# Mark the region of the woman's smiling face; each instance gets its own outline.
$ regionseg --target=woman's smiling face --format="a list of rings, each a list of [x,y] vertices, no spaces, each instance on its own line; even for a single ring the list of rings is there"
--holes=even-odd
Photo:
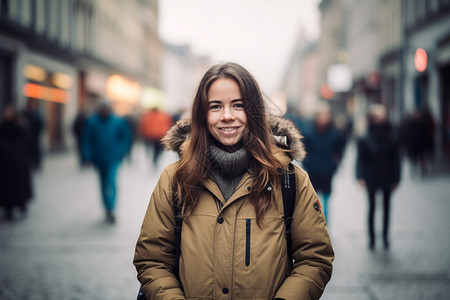
[[[207,123],[210,134],[219,142],[225,146],[233,146],[241,140],[247,123],[247,117],[244,108],[242,97],[239,86],[233,79],[227,78],[217,78],[211,85],[208,91],[208,106]]]

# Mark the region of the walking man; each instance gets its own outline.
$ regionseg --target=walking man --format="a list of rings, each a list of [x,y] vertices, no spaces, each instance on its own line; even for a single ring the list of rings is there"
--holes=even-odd
[[[375,243],[375,213],[376,195],[377,191],[381,191],[383,195],[383,242],[385,250],[389,248],[389,226],[391,193],[397,188],[400,180],[400,161],[398,144],[392,133],[392,127],[388,120],[386,108],[379,104],[374,104],[369,108],[368,117],[368,134],[358,140],[356,171],[356,176],[360,185],[367,190],[368,200],[368,221],[369,249],[374,251]]]
[[[83,130],[83,139],[82,148],[83,160],[92,163],[98,172],[100,180],[101,193],[104,206],[106,213],[107,221],[111,223],[115,223],[115,217],[114,212],[116,201],[116,178],[118,168],[123,158],[128,151],[131,143],[131,131],[126,121],[114,114],[108,101],[102,101],[99,107],[98,112],[88,119]]]

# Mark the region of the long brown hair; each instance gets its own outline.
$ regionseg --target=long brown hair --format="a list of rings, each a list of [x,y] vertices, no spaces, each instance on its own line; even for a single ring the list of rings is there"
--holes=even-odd
[[[243,67],[235,63],[228,63],[215,65],[207,71],[201,80],[194,99],[192,107],[190,144],[184,151],[174,177],[179,203],[182,207],[184,216],[191,214],[195,209],[198,203],[203,181],[207,179],[209,170],[208,147],[211,138],[207,127],[208,101],[207,93],[212,83],[219,78],[228,78],[234,80],[239,86],[247,119],[247,123],[243,138],[243,143],[250,156],[250,169],[254,178],[253,185],[249,197],[255,209],[257,224],[261,226],[264,213],[275,203],[275,196],[280,184],[280,175],[277,171],[282,165],[272,153],[272,148],[275,143],[268,123],[262,94],[254,77]],[[265,189],[269,183],[275,189],[270,193]]]

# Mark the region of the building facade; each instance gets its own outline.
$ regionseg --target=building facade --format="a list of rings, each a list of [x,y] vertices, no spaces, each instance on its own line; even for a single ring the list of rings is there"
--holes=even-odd
[[[376,2],[376,17],[377,35],[376,42],[378,68],[380,89],[380,102],[386,106],[390,114],[390,118],[397,124],[401,122],[402,116],[402,80],[403,76],[402,48],[403,43],[402,26],[402,14],[401,1],[381,0]]]
[[[348,0],[323,0],[319,5],[321,16],[321,34],[318,42],[319,64],[319,94],[321,98],[329,103],[335,116],[343,116],[348,115],[349,107],[352,102],[351,96],[349,92],[351,88],[350,66],[351,60],[348,51],[348,5],[347,7]]]
[[[189,45],[176,45],[165,42],[161,65],[162,71],[161,76],[162,88],[165,92],[166,104],[165,109],[173,114],[179,114],[180,112],[190,110],[192,101],[195,95],[196,89],[203,75],[210,66],[210,58],[207,56],[201,56],[193,53]]]
[[[100,99],[107,98],[112,102],[117,113],[130,114],[139,103],[142,89],[146,86],[160,87],[160,65],[161,45],[158,35],[158,0],[115,1],[99,0],[0,0],[0,109],[8,103],[20,110],[24,108],[29,99],[37,99],[40,110],[45,120],[45,148],[51,150],[64,149],[72,144],[72,138],[70,132],[72,122],[79,110],[92,111]]]
[[[329,83],[327,72],[334,63],[344,62],[350,66],[352,84],[349,92],[339,94],[346,97],[347,111],[352,117],[357,135],[363,133],[365,125],[359,121],[364,119],[364,113],[370,103],[382,103],[388,108],[390,120],[399,125],[412,113],[419,110],[428,112],[434,123],[435,156],[438,162],[448,161],[450,152],[450,0],[381,0],[371,1],[341,0],[322,0],[319,6],[322,14],[321,35],[319,42],[320,71],[319,78],[320,84]],[[336,95],[330,98],[330,103],[336,100]]]
[[[317,49],[317,43],[306,40],[302,34],[297,40],[296,45],[287,65],[282,81],[280,90],[285,94],[288,108],[291,112],[306,118],[310,118],[313,116],[315,108],[319,100],[318,89],[319,91],[318,81],[319,61]]]
[[[410,114],[415,110],[422,110],[429,111],[434,123],[435,133],[434,137],[436,153],[439,161],[450,161],[450,0],[435,0],[427,1],[423,0],[409,1],[403,0],[403,33],[404,37],[403,52],[404,56],[403,105],[404,115]]]

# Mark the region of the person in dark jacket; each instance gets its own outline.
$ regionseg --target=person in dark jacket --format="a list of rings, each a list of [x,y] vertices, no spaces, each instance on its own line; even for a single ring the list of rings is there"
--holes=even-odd
[[[340,133],[335,127],[332,121],[331,112],[329,106],[325,104],[320,104],[316,112],[314,122],[310,128],[304,131],[304,142],[307,154],[303,164],[317,193],[319,194],[325,218],[329,221],[328,216],[328,201],[330,197],[332,188],[332,180],[342,156],[344,140]]]
[[[356,174],[359,184],[363,187],[367,189],[369,203],[368,218],[369,247],[372,251],[375,246],[375,239],[374,220],[375,210],[376,192],[381,190],[383,194],[383,210],[384,214],[383,219],[383,241],[385,249],[389,249],[389,241],[388,237],[391,193],[398,186],[400,179],[400,168],[399,147],[397,141],[393,136],[391,126],[388,121],[385,107],[379,104],[375,104],[369,108],[368,121],[368,135],[358,140]]]
[[[83,129],[85,122],[87,118],[87,115],[84,110],[80,110],[77,115],[72,125],[72,129],[76,142],[76,148],[79,160],[79,165],[84,167],[85,163],[83,160],[82,153],[82,141]]]
[[[98,112],[92,116],[87,120],[83,131],[82,152],[84,161],[93,163],[99,174],[101,187],[101,191],[103,202],[107,217],[107,221],[111,223],[115,223],[115,217],[114,213],[116,201],[116,180],[118,168],[123,158],[128,152],[131,142],[131,131],[126,120],[113,114],[112,109],[109,102],[105,100],[101,102]]]
[[[21,122],[19,116],[12,107],[8,106],[3,109],[3,119],[0,125],[0,206],[4,208],[6,213],[6,219],[11,220],[14,216],[14,208],[18,207],[25,214],[26,208],[27,203],[32,196],[31,168],[29,146],[29,141],[25,127],[24,122]]]
[[[37,170],[41,168],[42,159],[41,138],[44,127],[44,120],[39,110],[38,103],[36,99],[28,99],[27,105],[25,111],[23,112],[26,122],[26,128],[28,132],[29,140],[29,145],[31,157],[30,156],[32,169]]]

